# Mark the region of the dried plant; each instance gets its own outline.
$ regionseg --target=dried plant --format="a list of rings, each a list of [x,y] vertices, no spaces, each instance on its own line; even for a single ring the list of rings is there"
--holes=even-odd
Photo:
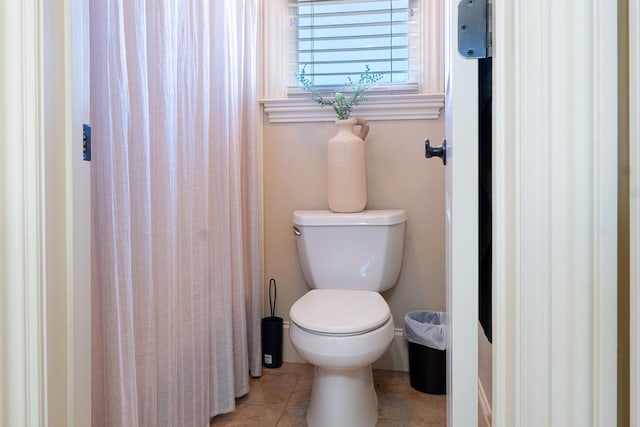
[[[361,74],[359,79],[356,83],[348,76],[346,87],[351,88],[346,92],[334,92],[333,97],[323,97],[307,76],[306,71],[306,64],[298,76],[298,80],[305,91],[310,92],[312,96],[312,100],[323,106],[332,106],[339,119],[348,119],[350,115],[352,107],[363,103],[367,99],[365,92],[378,82],[383,77],[383,73],[372,73],[368,65],[365,66],[365,72]]]

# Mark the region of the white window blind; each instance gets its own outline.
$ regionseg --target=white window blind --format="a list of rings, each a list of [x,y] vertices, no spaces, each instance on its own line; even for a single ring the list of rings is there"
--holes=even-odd
[[[289,3],[291,30],[289,60],[291,73],[290,92],[299,91],[296,79],[304,67],[307,77],[317,86],[329,88],[343,86],[349,77],[355,82],[368,65],[373,73],[384,73],[376,89],[413,92],[418,90],[421,61],[420,28],[418,5],[420,0],[298,0]]]

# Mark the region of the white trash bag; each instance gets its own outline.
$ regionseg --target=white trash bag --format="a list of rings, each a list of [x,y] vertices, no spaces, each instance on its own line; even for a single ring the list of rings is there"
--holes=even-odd
[[[448,317],[446,312],[437,312],[420,310],[407,313],[404,320],[404,334],[408,341],[414,343],[422,345],[439,350],[445,350],[447,346],[447,329]]]

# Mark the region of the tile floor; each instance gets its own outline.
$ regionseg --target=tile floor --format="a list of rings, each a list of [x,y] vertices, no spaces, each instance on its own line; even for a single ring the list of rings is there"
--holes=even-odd
[[[284,363],[282,367],[277,369],[264,369],[262,378],[252,379],[250,393],[238,400],[235,412],[217,416],[212,421],[211,426],[241,427],[245,426],[256,427],[275,427],[306,426],[305,415],[309,400],[313,373],[313,366],[304,364]],[[446,397],[421,393],[410,387],[408,373],[374,370],[374,381],[378,398],[379,410],[378,427],[436,427],[446,426]]]

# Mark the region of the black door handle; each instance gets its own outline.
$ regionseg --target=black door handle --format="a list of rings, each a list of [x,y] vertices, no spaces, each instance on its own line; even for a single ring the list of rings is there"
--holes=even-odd
[[[430,145],[429,139],[425,139],[425,157],[428,158],[436,157],[440,157],[444,165],[446,165],[446,139],[444,139],[442,145],[438,147],[434,147]]]

